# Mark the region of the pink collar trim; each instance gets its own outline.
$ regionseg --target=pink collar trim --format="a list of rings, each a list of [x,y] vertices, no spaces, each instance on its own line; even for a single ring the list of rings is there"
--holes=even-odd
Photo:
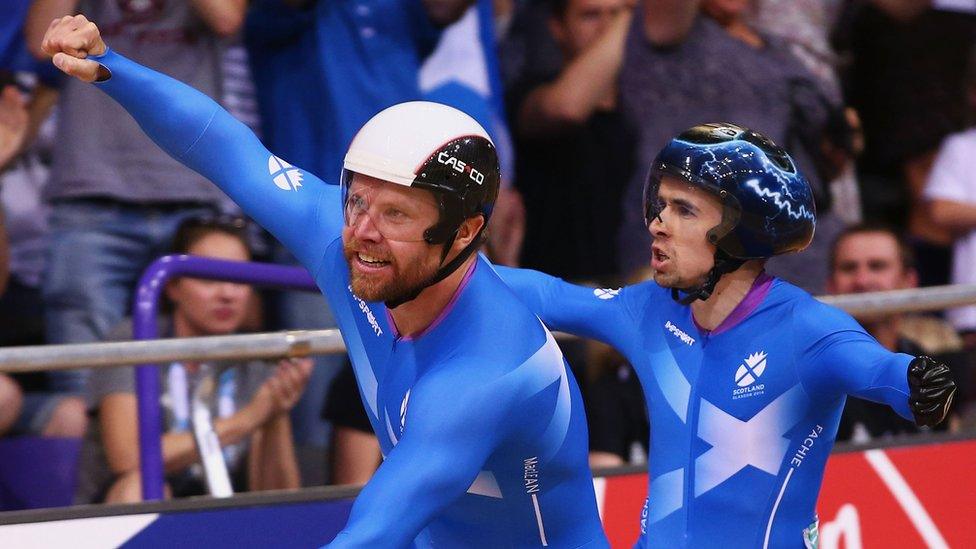
[[[710,331],[702,328],[692,314],[692,319],[698,329],[707,335],[714,336],[720,334],[729,330],[741,323],[755,310],[768,294],[775,279],[763,270],[756,278],[746,296],[723,321],[718,327]]]
[[[386,309],[387,318],[393,334],[395,338],[401,341],[413,341],[422,337],[436,328],[450,313],[453,309],[458,299],[473,275],[479,261],[477,257],[469,268],[451,299],[434,321],[426,328],[415,335],[402,337],[396,326],[390,310]]]

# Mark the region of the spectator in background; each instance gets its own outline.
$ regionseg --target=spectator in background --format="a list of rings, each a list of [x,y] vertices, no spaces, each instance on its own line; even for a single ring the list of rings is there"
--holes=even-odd
[[[16,382],[9,376],[5,374],[0,374],[0,436],[6,434],[19,416],[23,405],[23,394]]]
[[[883,226],[859,225],[846,228],[836,240],[831,251],[831,274],[827,290],[833,294],[843,294],[904,289],[917,287],[917,274],[912,250],[898,234]],[[955,411],[963,410],[965,399],[966,378],[971,372],[970,358],[961,352],[961,342],[954,330],[937,318],[917,315],[885,314],[874,316],[861,316],[856,319],[887,350],[914,355],[927,354],[950,366],[959,388],[956,398]],[[836,439],[864,442],[876,437],[917,432],[915,425],[898,416],[885,406],[852,397],[847,402]],[[941,428],[952,428],[958,421],[952,416]]]
[[[608,346],[598,344],[597,377],[589,384],[585,398],[589,435],[589,463],[592,468],[605,468],[631,464],[635,465],[647,463],[650,426],[642,387],[633,368],[619,352]]]
[[[442,27],[458,19],[473,0],[411,0],[348,2],[305,0],[256,0],[248,16],[245,37],[252,65],[263,123],[264,141],[284,159],[326,177],[338,178],[346,148],[358,129],[375,113],[390,105],[420,98],[418,75],[423,59],[435,49]]]
[[[609,285],[619,282],[616,252],[611,244],[616,241],[621,196],[625,185],[635,170],[635,130],[619,107],[617,81],[623,57],[624,44],[632,19],[632,8],[623,0],[553,0],[548,27],[563,53],[565,60],[561,70],[547,75],[525,75],[509,92],[509,106],[517,149],[516,184],[524,197],[527,213],[526,239],[521,256],[521,266],[545,271],[565,279]]]
[[[747,21],[762,34],[772,36],[787,45],[790,51],[819,81],[829,97],[841,98],[840,78],[838,72],[842,60],[834,50],[830,40],[831,34],[845,7],[844,0],[815,0],[799,2],[792,0],[754,0]],[[827,138],[822,146],[825,165],[831,169],[821,175],[830,194],[833,213],[846,224],[860,223],[862,219],[862,206],[856,171],[855,157],[863,151],[863,137],[860,132],[860,121],[856,111],[848,107],[841,111],[832,109],[827,126]],[[877,0],[879,4],[917,3],[921,0]]]
[[[652,155],[666,144],[670,137],[695,124],[726,120],[756,129],[790,150],[802,173],[808,175],[819,209],[817,233],[811,246],[802,253],[770,259],[767,270],[814,293],[822,291],[827,275],[826,252],[841,223],[830,212],[829,195],[820,176],[821,149],[830,110],[838,107],[816,78],[800,64],[785,45],[750,28],[745,19],[749,2],[726,2],[719,0],[642,0],[627,39],[619,86],[622,110],[639,128],[637,166],[651,165]],[[646,264],[650,237],[644,225],[641,195],[646,174],[637,169],[631,177],[623,198],[623,224],[619,235],[620,265],[627,272]]]
[[[43,195],[52,204],[51,237],[43,294],[48,343],[91,342],[101,340],[125,316],[135,284],[142,270],[165,250],[177,225],[187,217],[214,212],[225,198],[215,186],[172,159],[154,145],[123,110],[90,86],[74,80],[68,82],[60,97],[57,141],[71,145],[56,148],[50,178]],[[143,2],[134,0],[34,0],[24,28],[28,46],[39,59],[42,37],[54,18],[81,12],[102,23],[115,48],[138,61],[188,83],[217,98],[220,87],[219,37],[235,34],[243,19],[244,1],[204,0]],[[80,394],[84,386],[84,371],[52,373],[52,390],[64,394]],[[82,408],[81,399],[69,399]]]
[[[552,33],[547,29],[552,13],[552,4],[547,0],[497,0],[503,13],[509,12],[504,27],[495,27],[506,32],[499,37],[499,62],[501,75],[507,91],[513,86],[525,81],[554,77],[564,65],[564,56]]]
[[[485,251],[495,264],[517,266],[525,230],[525,211],[520,194],[511,185],[514,175],[513,146],[505,115],[504,92],[497,51],[498,34],[495,27],[497,6],[493,0],[475,0],[460,19],[445,28],[434,51],[425,60],[418,73],[422,99],[450,105],[470,115],[485,127],[495,144],[500,164],[501,186],[487,233],[488,237]]]
[[[909,21],[927,8],[932,0],[808,0],[799,2],[795,0],[752,0],[749,22],[762,33],[774,36],[788,44],[792,53],[814,74],[819,78],[834,92],[840,92],[840,79],[837,71],[842,62],[831,42],[831,35],[838,21],[869,4],[883,11],[896,20]]]
[[[20,148],[27,130],[28,114],[18,90],[12,86],[4,86],[0,92],[0,173]],[[18,385],[7,374],[0,374],[0,435],[5,434],[10,428],[19,416],[23,402],[23,395]],[[1,212],[0,215],[0,296],[6,287],[9,274],[9,257],[6,233]]]
[[[330,483],[342,485],[364,485],[371,477],[382,461],[380,445],[374,433],[359,395],[355,377],[351,365],[348,365],[335,377],[329,389],[329,393],[321,417],[332,425],[332,433]]]
[[[814,0],[799,2],[792,0],[752,0],[752,6],[747,15],[749,24],[764,34],[773,36],[789,45],[790,52],[795,56],[836,95],[841,90],[837,72],[838,58],[830,42],[830,35],[834,24],[840,15],[845,0]]]
[[[18,148],[5,150],[14,155],[0,164],[0,199],[6,239],[9,246],[9,280],[0,301],[0,346],[44,344],[44,309],[39,288],[45,265],[48,208],[41,199],[49,168],[49,145],[53,139],[53,125],[50,114],[58,96],[59,77],[50,64],[37,61],[27,50],[23,32],[24,21],[31,4],[31,0],[13,0],[5,4],[4,17],[0,18],[0,88],[7,86],[3,100],[6,122],[18,125],[20,135]],[[84,408],[80,399],[49,393],[51,374],[39,372],[12,375],[23,394],[23,405],[11,434],[79,437],[85,425]],[[10,117],[12,101],[23,106],[16,116]]]
[[[3,82],[0,91],[0,172],[2,172],[21,149],[27,133],[29,118],[25,102],[16,86],[11,83]]]
[[[299,487],[299,478],[288,414],[303,391],[313,364],[307,359],[298,361],[282,360],[275,369],[261,361],[231,364],[174,363],[160,369],[161,401],[166,424],[162,440],[163,463],[170,495],[180,497],[205,493],[198,453],[191,430],[190,395],[200,383],[212,383],[217,387],[209,404],[214,421],[214,429],[220,441],[236,489],[260,490]],[[80,482],[76,500],[80,502],[132,502],[141,500],[134,367],[100,368],[90,375],[88,396],[93,422],[82,448]],[[188,337],[231,334],[239,330],[245,321],[252,292],[249,286],[233,283],[185,278],[171,281],[165,291],[173,316],[160,319],[161,333],[169,337]],[[177,229],[173,252],[238,261],[251,259],[243,220],[188,219]],[[132,321],[126,321],[112,333],[113,340],[132,339]]]
[[[928,0],[862,0],[849,2],[837,32],[838,49],[850,62],[842,77],[848,104],[859,111],[865,134],[865,150],[858,162],[858,176],[864,200],[864,220],[906,227],[918,261],[920,286],[948,283],[952,234],[929,218],[921,195],[939,145],[948,134],[964,129],[966,108],[964,67],[976,33],[976,8],[970,2],[932,2]],[[958,8],[969,13],[957,13]]]
[[[924,191],[933,222],[953,235],[954,239],[951,282],[955,284],[976,284],[976,49],[972,49],[966,74],[967,82],[966,86],[970,123],[975,125],[967,130],[949,135],[943,142],[936,157]],[[949,310],[948,317],[954,327],[961,332],[968,349],[976,351],[976,305]]]

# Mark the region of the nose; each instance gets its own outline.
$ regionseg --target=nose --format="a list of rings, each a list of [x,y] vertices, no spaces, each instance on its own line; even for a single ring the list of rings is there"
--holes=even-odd
[[[656,239],[659,238],[666,238],[670,234],[663,217],[664,212],[660,211],[655,217],[651,218],[648,229],[652,237]]]
[[[351,224],[352,233],[355,238],[365,241],[378,241],[382,239],[382,236],[369,214],[364,212],[355,219]]]
[[[853,279],[855,291],[867,291],[873,289],[875,283],[872,274],[868,268],[859,267],[855,273]]]
[[[232,301],[237,299],[246,294],[248,287],[247,285],[234,283],[225,282],[220,284],[218,291],[218,297],[224,301]]]

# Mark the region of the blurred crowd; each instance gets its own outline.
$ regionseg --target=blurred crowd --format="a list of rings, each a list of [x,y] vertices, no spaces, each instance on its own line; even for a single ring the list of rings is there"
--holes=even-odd
[[[255,131],[278,157],[330,181],[339,177],[346,148],[358,128],[377,111],[396,103],[424,98],[453,105],[474,116],[494,138],[502,165],[503,184],[485,252],[497,263],[527,267],[596,287],[613,287],[645,277],[651,243],[640,206],[643,182],[655,153],[673,136],[699,123],[727,121],[759,130],[790,151],[812,186],[818,211],[817,235],[806,252],[773,258],[768,271],[815,294],[840,294],[976,281],[976,5],[947,0],[6,0],[0,27],[0,346],[131,340],[131,304],[139,276],[152,261],[168,252],[296,265],[282,246],[248,222],[215,186],[162,153],[118,106],[92,86],[61,78],[40,50],[41,38],[53,19],[80,12],[97,23],[110,48],[209,94]],[[167,494],[176,497],[207,492],[190,418],[196,405],[208,407],[237,491],[365,482],[382,460],[345,357],[332,355],[303,361],[169,364],[159,368]],[[134,370],[122,367],[0,376],[0,436],[80,439],[76,502],[138,501],[140,496]],[[283,329],[335,327],[326,302],[316,293],[258,292],[234,283],[181,279],[168,283],[158,329],[167,338]],[[587,400],[593,466],[610,466],[646,460],[648,425],[642,394],[633,371],[613,350],[576,340],[563,345]],[[953,367],[960,390],[948,431],[975,431],[976,313],[976,306],[923,315],[891,314],[857,319],[889,350],[937,356]],[[850,398],[838,438],[860,443],[917,431],[885,408]]]

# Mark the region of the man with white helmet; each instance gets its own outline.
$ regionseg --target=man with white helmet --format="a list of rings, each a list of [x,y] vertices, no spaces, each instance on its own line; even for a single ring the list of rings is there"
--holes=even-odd
[[[62,71],[97,85],[121,104],[164,150],[218,184],[250,215],[279,238],[311,272],[334,310],[351,357],[366,410],[387,459],[355,502],[346,529],[335,538],[332,547],[402,547],[411,545],[453,547],[606,547],[587,465],[586,430],[580,394],[551,335],[511,293],[485,260],[476,254],[498,190],[498,165],[494,147],[484,130],[472,118],[447,106],[422,102],[400,104],[379,113],[365,125],[350,145],[339,187],[327,184],[266,151],[256,137],[206,96],[108,50],[94,24],[77,15],[54,21],[42,45]]]

